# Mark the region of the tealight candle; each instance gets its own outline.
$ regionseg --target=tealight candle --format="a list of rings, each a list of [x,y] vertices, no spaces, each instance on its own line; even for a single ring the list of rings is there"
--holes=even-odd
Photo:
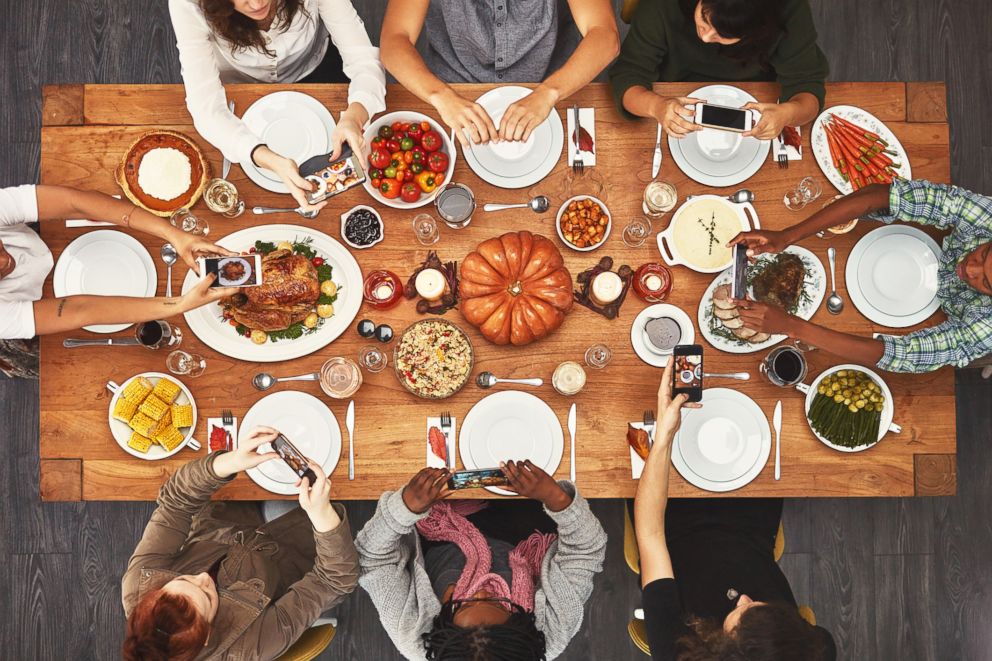
[[[437,301],[443,296],[445,289],[446,281],[443,274],[439,271],[435,269],[423,269],[417,276],[415,280],[415,288],[418,294],[423,298],[429,301]]]
[[[592,282],[591,291],[591,297],[594,302],[600,306],[604,306],[614,302],[618,299],[623,289],[623,283],[618,274],[610,271],[606,271],[597,275]]]

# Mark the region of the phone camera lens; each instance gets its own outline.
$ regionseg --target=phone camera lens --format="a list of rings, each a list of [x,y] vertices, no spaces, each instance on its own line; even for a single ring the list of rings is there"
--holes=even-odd
[[[357,324],[357,331],[360,336],[364,338],[372,338],[376,333],[376,326],[372,320],[364,319]]]
[[[384,324],[379,326],[375,330],[375,336],[380,342],[387,343],[392,340],[394,335],[393,330],[390,326]]]

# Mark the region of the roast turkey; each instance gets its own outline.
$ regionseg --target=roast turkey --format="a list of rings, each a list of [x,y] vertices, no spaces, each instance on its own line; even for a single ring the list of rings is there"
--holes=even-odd
[[[312,310],[320,294],[320,285],[316,270],[310,260],[289,250],[275,250],[262,257],[262,285],[247,287],[224,301],[224,306],[229,310],[236,321],[252,329],[267,331],[281,330],[305,319]]]

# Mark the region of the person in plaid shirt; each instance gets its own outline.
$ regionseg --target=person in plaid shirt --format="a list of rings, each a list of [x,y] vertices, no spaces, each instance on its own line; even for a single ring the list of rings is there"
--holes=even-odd
[[[946,365],[964,366],[992,352],[992,199],[957,187],[920,180],[897,179],[891,185],[877,184],[862,189],[835,202],[797,225],[782,231],[754,231],[739,234],[730,244],[747,244],[749,256],[778,251],[815,233],[859,217],[890,223],[896,220],[934,226],[951,232],[944,240],[939,263],[937,296],[948,319],[938,325],[900,336],[882,335],[877,339],[858,336],[829,329],[788,314],[780,308],[753,301],[738,301],[741,308],[740,316],[746,327],[765,333],[783,333],[861,364],[876,364],[880,369],[896,372],[928,372]]]

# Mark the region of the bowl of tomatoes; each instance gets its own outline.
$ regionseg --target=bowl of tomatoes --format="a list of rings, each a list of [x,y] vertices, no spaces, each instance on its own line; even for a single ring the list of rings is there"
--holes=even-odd
[[[438,122],[422,114],[410,111],[386,113],[367,128],[364,135],[367,147],[366,159],[368,172],[364,185],[369,194],[380,203],[397,209],[413,209],[431,203],[443,185],[451,180],[455,164],[455,149],[449,137]]]

